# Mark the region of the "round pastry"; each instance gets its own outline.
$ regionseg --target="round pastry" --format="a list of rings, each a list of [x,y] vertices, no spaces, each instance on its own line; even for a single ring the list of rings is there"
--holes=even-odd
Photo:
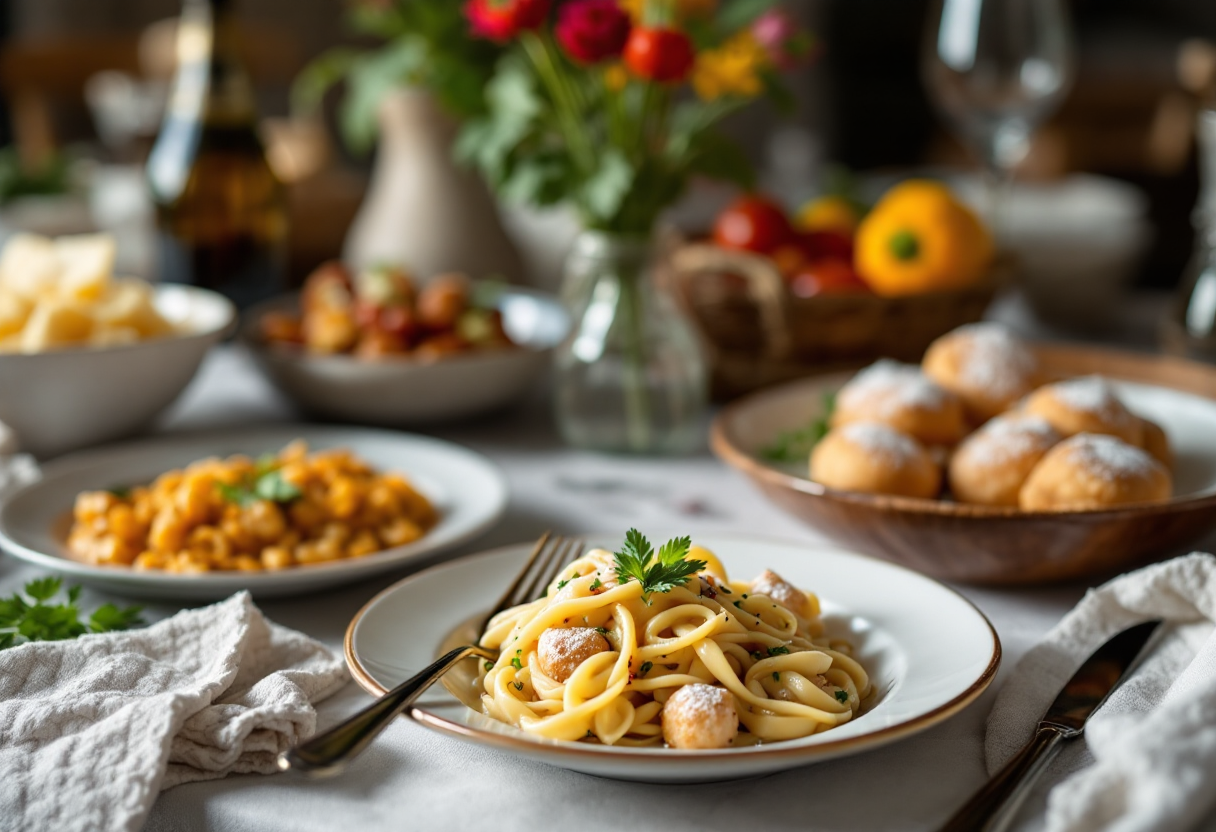
[[[1107,380],[1099,376],[1086,376],[1048,385],[1034,392],[1026,401],[1023,411],[1043,417],[1060,433],[1066,437],[1081,433],[1102,434],[1116,437],[1131,445],[1141,448],[1144,428],[1142,420],[1127,409]]]
[[[940,490],[941,472],[924,447],[911,437],[883,424],[872,422],[855,422],[832,430],[815,446],[810,459],[810,478],[828,487],[843,490],[924,498],[934,498]]]
[[[953,394],[941,388],[922,373],[918,367],[889,360],[881,360],[861,371],[838,392],[832,417],[833,427],[859,422],[884,423],[928,445],[954,445],[968,432],[961,401]]]
[[[964,440],[951,458],[948,471],[950,488],[953,495],[959,502],[1015,507],[1019,505],[1019,492],[1030,473],[1049,450],[1063,438],[1047,421],[1037,416],[1012,413],[991,420]]]
[[[1172,483],[1168,470],[1143,450],[1111,436],[1081,433],[1058,444],[1048,452],[1030,474],[1020,492],[1019,504],[1023,510],[1056,511],[1099,509],[1125,504],[1161,501],[1171,497]]]
[[[980,323],[963,326],[939,338],[931,344],[924,357],[922,365],[924,373],[939,385],[957,395],[962,401],[969,417],[976,422],[982,422],[1003,412],[1038,386],[1041,374],[1038,360],[1025,344],[1004,327],[997,324]]]
[[[1142,438],[1141,447],[1151,456],[1168,469],[1173,469],[1173,455],[1167,434],[1161,426],[1154,422],[1142,417],[1140,421],[1142,425]]]

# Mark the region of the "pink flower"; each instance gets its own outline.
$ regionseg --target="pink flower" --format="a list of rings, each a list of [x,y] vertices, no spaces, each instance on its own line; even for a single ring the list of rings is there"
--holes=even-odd
[[[592,64],[620,55],[630,34],[631,24],[628,14],[613,0],[571,0],[560,8],[554,34],[568,56],[579,63]]]
[[[790,69],[810,61],[813,56],[815,43],[811,34],[803,29],[792,15],[783,9],[775,8],[765,12],[752,24],[752,34],[768,53],[770,62],[779,69]]]
[[[464,14],[470,22],[472,31],[475,36],[502,43],[515,38],[521,31],[539,28],[545,21],[550,9],[552,0],[467,0],[464,6]]]

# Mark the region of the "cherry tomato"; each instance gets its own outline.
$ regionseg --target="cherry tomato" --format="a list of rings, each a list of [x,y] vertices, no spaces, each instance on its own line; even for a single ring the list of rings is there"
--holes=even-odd
[[[714,240],[721,247],[767,254],[785,245],[796,242],[790,223],[782,208],[771,200],[758,196],[748,196],[735,201],[718,216],[714,228]]]
[[[675,83],[683,80],[691,70],[695,60],[695,50],[689,37],[679,30],[665,27],[650,27],[636,26],[631,31],[622,55],[623,62],[633,74],[641,78],[662,83]]]
[[[847,292],[866,292],[870,289],[857,274],[849,263],[840,260],[824,259],[812,263],[799,272],[790,283],[791,292],[798,297],[812,297],[823,294]]]
[[[828,259],[841,260],[850,263],[853,259],[854,246],[852,237],[839,231],[827,230],[820,230],[806,233],[801,236],[810,252],[813,260]]]

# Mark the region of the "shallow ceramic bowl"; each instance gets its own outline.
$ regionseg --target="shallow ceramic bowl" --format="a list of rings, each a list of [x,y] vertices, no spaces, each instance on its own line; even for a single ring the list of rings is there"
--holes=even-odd
[[[821,412],[823,393],[838,390],[851,376],[843,374],[807,379],[754,394],[723,409],[712,427],[711,445],[718,456],[750,477],[773,502],[827,535],[865,552],[905,565],[940,579],[986,584],[1032,584],[1103,576],[1182,552],[1216,527],[1216,429],[1216,368],[1170,358],[1058,346],[1036,348],[1045,367],[1059,378],[1099,373],[1113,380],[1121,397],[1133,411],[1164,426],[1175,452],[1174,497],[1166,502],[1125,506],[1110,510],[1067,512],[1027,512],[1020,509],[838,491],[809,480],[805,463],[795,466],[765,461],[758,453],[782,431],[803,426]]]
[[[479,351],[432,360],[421,360],[407,356],[369,361],[348,355],[317,356],[289,346],[268,344],[259,337],[260,315],[272,310],[293,311],[299,307],[297,297],[278,298],[251,310],[245,317],[240,337],[268,378],[301,408],[317,416],[357,423],[390,426],[416,425],[468,417],[499,409],[519,399],[548,367],[552,349],[565,337],[569,319],[555,296],[519,287],[479,285],[476,290],[480,299],[502,311],[504,327],[518,348]]]
[[[0,354],[0,420],[14,431],[21,449],[43,458],[129,435],[137,431],[173,402],[192,379],[208,349],[232,330],[237,314],[231,303],[214,292],[187,286],[162,285],[155,288],[155,305],[181,334],[122,346],[57,350],[31,354]]]

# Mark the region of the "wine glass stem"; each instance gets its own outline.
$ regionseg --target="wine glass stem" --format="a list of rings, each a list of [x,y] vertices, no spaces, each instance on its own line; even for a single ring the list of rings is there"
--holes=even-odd
[[[986,166],[984,178],[985,186],[985,213],[995,246],[999,249],[1008,245],[1010,229],[1008,212],[1013,180],[1013,172],[996,165]]]

